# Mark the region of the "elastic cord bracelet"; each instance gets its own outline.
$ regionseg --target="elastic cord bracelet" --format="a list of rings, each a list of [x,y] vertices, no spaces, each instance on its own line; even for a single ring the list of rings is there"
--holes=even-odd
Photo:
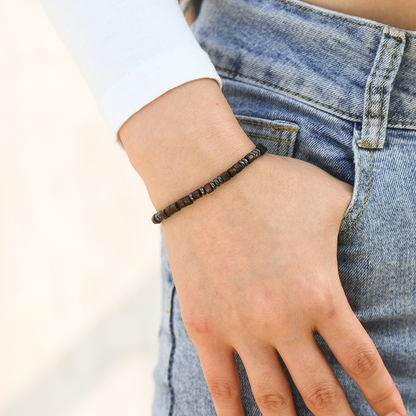
[[[212,192],[222,184],[234,177],[255,160],[267,152],[267,148],[261,144],[257,144],[256,148],[223,173],[202,187],[201,187],[188,195],[180,199],[176,202],[168,206],[164,209],[156,213],[152,217],[152,222],[155,224],[160,224],[163,220],[168,218],[185,207],[193,204],[198,199]]]

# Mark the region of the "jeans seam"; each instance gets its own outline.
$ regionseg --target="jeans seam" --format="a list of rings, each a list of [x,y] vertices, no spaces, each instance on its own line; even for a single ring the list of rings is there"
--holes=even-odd
[[[265,85],[301,98],[305,100],[319,105],[325,108],[332,110],[336,112],[354,119],[357,121],[361,119],[361,117],[344,112],[331,106],[312,99],[310,98],[294,92],[290,90],[262,80],[246,75],[240,73],[216,66],[216,70],[224,72],[257,82],[261,84]],[[280,0],[278,1],[284,1]]]
[[[243,120],[238,120],[240,124],[249,124],[262,127],[269,127],[272,131],[279,130],[286,130],[298,132],[299,130],[298,128],[286,126],[278,126],[274,127],[270,125],[262,123],[255,122]]]
[[[410,122],[405,122],[395,121],[391,121],[387,124],[394,125],[405,125],[416,126],[416,123]]]
[[[286,89],[259,79],[249,76],[240,73],[216,66],[216,70],[227,73],[257,82],[259,83],[290,94],[301,98],[307,101],[309,101],[336,112],[349,117],[357,121],[362,120],[362,117],[361,117],[347,113],[333,107],[310,98],[294,92],[288,89]],[[388,121],[388,125],[403,125],[416,126],[416,123],[410,122],[393,121],[391,122]],[[367,147],[362,144],[359,145],[362,147]],[[278,1],[284,1],[280,0]]]
[[[367,202],[371,187],[372,181],[373,172],[374,158],[374,150],[370,148],[371,156],[371,164],[369,181],[366,196],[362,207],[361,210],[354,221],[347,229],[342,231],[340,234],[343,234],[350,230],[357,222],[361,216],[364,211]]]
[[[379,119],[379,124],[377,134],[377,139],[376,148],[378,148],[379,144],[380,133],[382,121],[382,110],[384,91],[384,84],[387,78],[391,71],[397,52],[399,46],[402,42],[401,39],[396,45],[391,61],[389,68],[383,80],[382,84],[380,101],[380,105],[379,114],[380,114]]]
[[[342,225],[351,213],[353,210],[357,202],[360,188],[361,184],[362,173],[361,156],[360,154],[359,159],[359,166],[360,166],[358,183],[357,186],[357,190],[354,197],[354,202],[350,209],[344,217],[341,222],[341,226]]]
[[[171,337],[171,348],[168,365],[168,385],[170,396],[170,400],[169,411],[168,416],[173,416],[173,410],[175,400],[175,396],[173,387],[172,382],[172,369],[176,347],[176,338],[174,333],[173,322],[173,314],[174,302],[175,286],[173,286],[171,297],[169,326]]]
[[[257,134],[249,132],[245,132],[246,134],[246,135],[255,137],[268,139],[273,141],[282,142],[289,144],[291,144],[295,142],[294,140],[290,140],[280,139],[264,135]]]
[[[383,51],[377,67],[372,78],[370,90],[369,110],[368,111],[368,119],[371,120],[372,101],[373,95],[374,81],[375,79],[379,69],[383,61],[384,55],[387,48],[387,41],[385,41]],[[370,128],[368,128],[367,131],[365,145],[367,145],[369,136]],[[380,120],[381,118],[381,107],[380,109]],[[382,104],[382,99],[381,102]]]

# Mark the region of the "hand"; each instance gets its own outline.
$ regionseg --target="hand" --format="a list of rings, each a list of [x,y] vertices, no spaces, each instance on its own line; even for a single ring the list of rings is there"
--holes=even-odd
[[[178,294],[185,326],[195,346],[219,416],[242,416],[238,374],[233,354],[236,349],[244,363],[256,401],[264,415],[295,415],[290,389],[277,354],[281,356],[307,405],[315,415],[352,415],[344,394],[332,370],[319,349],[313,336],[316,331],[323,337],[347,373],[354,379],[377,414],[386,416],[395,410],[401,416],[407,416],[402,400],[373,343],[352,312],[339,281],[337,265],[337,238],[341,219],[351,197],[351,187],[312,165],[301,161],[266,154],[217,190],[163,222],[165,242]],[[216,83],[210,80],[198,80],[175,88],[143,108],[123,125],[120,136],[133,166],[144,180],[157,211],[204,184],[255,147],[241,129]]]
[[[184,324],[196,348],[219,416],[243,415],[239,392],[239,380],[233,352],[238,352],[245,366],[255,398],[263,415],[295,415],[290,389],[277,354],[283,359],[308,408],[316,415],[353,415],[340,385],[312,336],[317,331],[323,337],[349,376],[354,379],[377,414],[383,416],[395,411],[406,414],[399,394],[371,340],[351,310],[339,281],[337,266],[337,238],[341,219],[351,197],[352,188],[312,165],[297,160],[265,155],[221,188],[167,220],[163,224],[166,246],[179,298]]]

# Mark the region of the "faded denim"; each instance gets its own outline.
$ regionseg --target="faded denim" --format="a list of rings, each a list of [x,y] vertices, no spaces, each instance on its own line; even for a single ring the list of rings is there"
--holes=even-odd
[[[223,80],[223,91],[242,127],[254,143],[263,142],[273,154],[301,159],[315,165],[354,186],[353,197],[344,215],[340,230],[338,255],[340,278],[351,307],[373,340],[402,395],[409,416],[416,416],[416,34],[363,19],[345,15],[292,0],[204,0],[200,16],[193,30],[197,39],[210,56]],[[175,416],[216,415],[200,366],[197,354],[185,331],[167,257],[163,251],[163,277],[164,283],[160,359],[155,373],[156,385],[154,416]],[[356,385],[345,373],[321,338],[317,335],[317,341],[341,383],[355,415],[365,416],[374,414]],[[261,414],[253,398],[243,365],[237,356],[241,380],[242,399],[246,415],[252,416]],[[293,383],[293,394],[298,415],[310,415]]]

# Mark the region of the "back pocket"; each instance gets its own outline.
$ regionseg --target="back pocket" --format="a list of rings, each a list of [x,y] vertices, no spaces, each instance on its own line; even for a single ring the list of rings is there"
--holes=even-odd
[[[244,131],[254,144],[262,144],[268,149],[268,153],[281,156],[292,157],[294,150],[295,142],[299,131],[299,127],[296,124],[279,120],[270,120],[240,115],[236,115],[235,117]]]

